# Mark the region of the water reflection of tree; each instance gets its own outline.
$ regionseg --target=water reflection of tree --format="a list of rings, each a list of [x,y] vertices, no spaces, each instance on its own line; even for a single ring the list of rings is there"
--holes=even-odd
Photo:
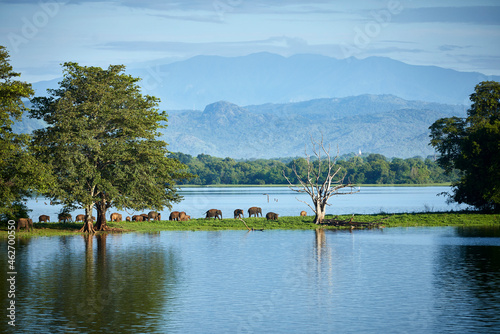
[[[178,282],[178,273],[180,269],[179,256],[171,249],[164,249],[160,243],[151,242],[151,237],[142,235],[138,237],[142,241],[129,244],[120,243],[119,247],[108,248],[109,236],[101,234],[95,236],[87,235],[83,236],[84,250],[66,249],[65,252],[39,266],[37,273],[30,273],[29,277],[36,277],[37,281],[25,309],[36,309],[36,312],[26,314],[30,328],[36,333],[39,329],[52,328],[54,332],[164,332],[163,328],[166,315],[172,306],[171,301],[175,296],[174,289]]]
[[[315,258],[317,275],[318,279],[322,279],[324,274],[327,274],[327,277],[329,284],[332,284],[333,277],[332,276],[332,257],[331,250],[327,243],[324,229],[315,229],[315,243],[314,247],[315,253]]]

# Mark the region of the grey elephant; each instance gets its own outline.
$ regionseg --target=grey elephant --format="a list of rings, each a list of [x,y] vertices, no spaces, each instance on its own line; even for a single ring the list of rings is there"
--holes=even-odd
[[[39,218],[39,222],[46,222],[44,223],[50,222],[50,217],[47,215],[40,215]]]
[[[272,212],[268,212],[266,215],[266,219],[269,220],[273,220],[277,221],[278,219],[278,214]]]
[[[248,209],[248,213],[250,218],[253,214],[256,217],[258,217],[259,212],[261,217],[262,217],[262,209],[259,207],[252,207]]]
[[[211,209],[206,212],[206,219],[214,217],[214,220],[218,218],[218,219],[222,219],[222,214],[221,210],[213,209]]]

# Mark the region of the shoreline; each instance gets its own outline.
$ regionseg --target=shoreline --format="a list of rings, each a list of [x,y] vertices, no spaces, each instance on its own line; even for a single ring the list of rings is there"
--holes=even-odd
[[[312,223],[314,217],[285,216],[276,221],[268,221],[264,218],[244,218],[245,224],[237,219],[230,219],[216,220],[199,218],[184,222],[175,221],[129,222],[108,222],[108,226],[115,231],[99,232],[97,233],[156,233],[162,231],[211,231],[234,230],[247,230],[246,224],[250,229],[259,230],[300,230],[329,229],[350,229],[350,226],[317,225]],[[489,214],[465,212],[430,212],[428,213],[408,213],[386,214],[354,215],[354,222],[373,222],[383,220],[378,228],[405,227],[442,227],[446,226],[465,227],[500,227],[500,214]],[[16,238],[78,235],[86,235],[77,231],[82,227],[82,223],[35,223],[33,232],[22,231],[16,232]],[[327,215],[324,220],[336,218],[343,220],[349,220],[353,215],[341,215],[337,216]],[[0,239],[8,239],[8,229],[3,225],[0,229]]]
[[[262,185],[252,184],[229,184],[207,185],[193,185],[190,184],[186,185],[176,185],[180,188],[223,188],[250,187],[254,188],[275,187],[290,187],[290,185],[284,184],[266,184]],[[451,186],[451,183],[447,182],[448,183],[440,183],[418,184],[353,184],[352,187],[426,187],[447,186]],[[291,187],[299,187],[302,185],[298,184]]]

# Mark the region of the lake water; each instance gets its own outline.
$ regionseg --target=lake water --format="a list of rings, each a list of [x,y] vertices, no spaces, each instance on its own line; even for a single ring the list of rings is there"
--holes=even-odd
[[[180,193],[184,198],[183,202],[173,205],[173,210],[184,211],[193,218],[205,217],[205,212],[213,208],[221,210],[224,218],[232,218],[235,209],[243,209],[246,217],[248,208],[254,206],[261,207],[264,214],[271,211],[277,213],[281,216],[298,216],[302,209],[312,216],[312,210],[298,199],[310,203],[308,195],[295,193],[287,187],[189,187],[180,189]],[[446,203],[446,197],[437,195],[443,192],[449,192],[450,187],[360,187],[358,194],[334,196],[328,202],[332,205],[327,208],[327,214],[367,214],[384,212],[389,213],[458,210],[467,207]],[[29,200],[28,207],[33,210],[30,215],[34,221],[38,223],[38,217],[43,214],[51,216],[51,221],[56,221],[57,213],[61,210],[62,206],[52,205],[44,198]],[[141,212],[131,211],[120,211],[113,208],[108,211],[108,217],[113,212],[120,212],[124,217],[149,212],[148,208]],[[170,211],[166,208],[162,212],[162,219],[168,219]],[[78,214],[84,214],[84,209],[72,212],[73,217]]]
[[[7,322],[8,292],[7,241],[0,241],[0,278],[2,314],[0,332],[9,333],[337,333],[500,333],[500,228],[437,228],[395,228],[347,231],[312,230],[302,231],[272,230],[261,232],[236,231],[186,232],[165,231],[151,234],[115,234],[95,236],[75,236],[20,239],[16,240],[15,331]]]

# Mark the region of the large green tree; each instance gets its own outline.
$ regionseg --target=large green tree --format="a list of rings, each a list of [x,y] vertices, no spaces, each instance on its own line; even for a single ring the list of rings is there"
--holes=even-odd
[[[180,201],[176,186],[177,181],[188,176],[183,165],[175,159],[168,158],[167,143],[158,140],[158,129],[166,127],[167,115],[157,109],[159,100],[152,96],[142,95],[137,83],[140,79],[124,74],[124,65],[111,65],[107,69],[80,66],[76,63],[64,63],[63,78],[58,89],[48,90],[49,97],[37,97],[32,100],[34,107],[31,111],[31,117],[42,119],[49,125],[45,128],[34,132],[34,143],[39,157],[52,165],[57,179],[57,185],[44,194],[63,205],[84,208],[87,218],[81,231],[107,230],[106,213],[108,208],[143,210],[148,209],[161,210],[166,206],[170,208],[172,203]],[[89,219],[95,206],[97,213],[97,221],[94,227]]]
[[[9,55],[5,47],[0,46],[0,190],[0,214],[12,218],[19,215],[18,209],[23,206],[18,204],[30,195],[30,189],[37,188],[41,190],[46,179],[46,168],[29,153],[29,135],[14,134],[12,127],[15,121],[20,121],[25,110],[24,100],[29,98],[34,94],[30,84],[14,79],[21,75],[15,72],[9,62]]]
[[[437,162],[448,171],[456,169],[460,172],[460,180],[453,184],[453,193],[449,197],[455,202],[468,204],[482,210],[500,212],[500,83],[492,81],[486,81],[476,85],[474,93],[469,96],[472,103],[465,119],[456,117],[439,119],[430,127],[431,133],[431,144],[441,154]]]

